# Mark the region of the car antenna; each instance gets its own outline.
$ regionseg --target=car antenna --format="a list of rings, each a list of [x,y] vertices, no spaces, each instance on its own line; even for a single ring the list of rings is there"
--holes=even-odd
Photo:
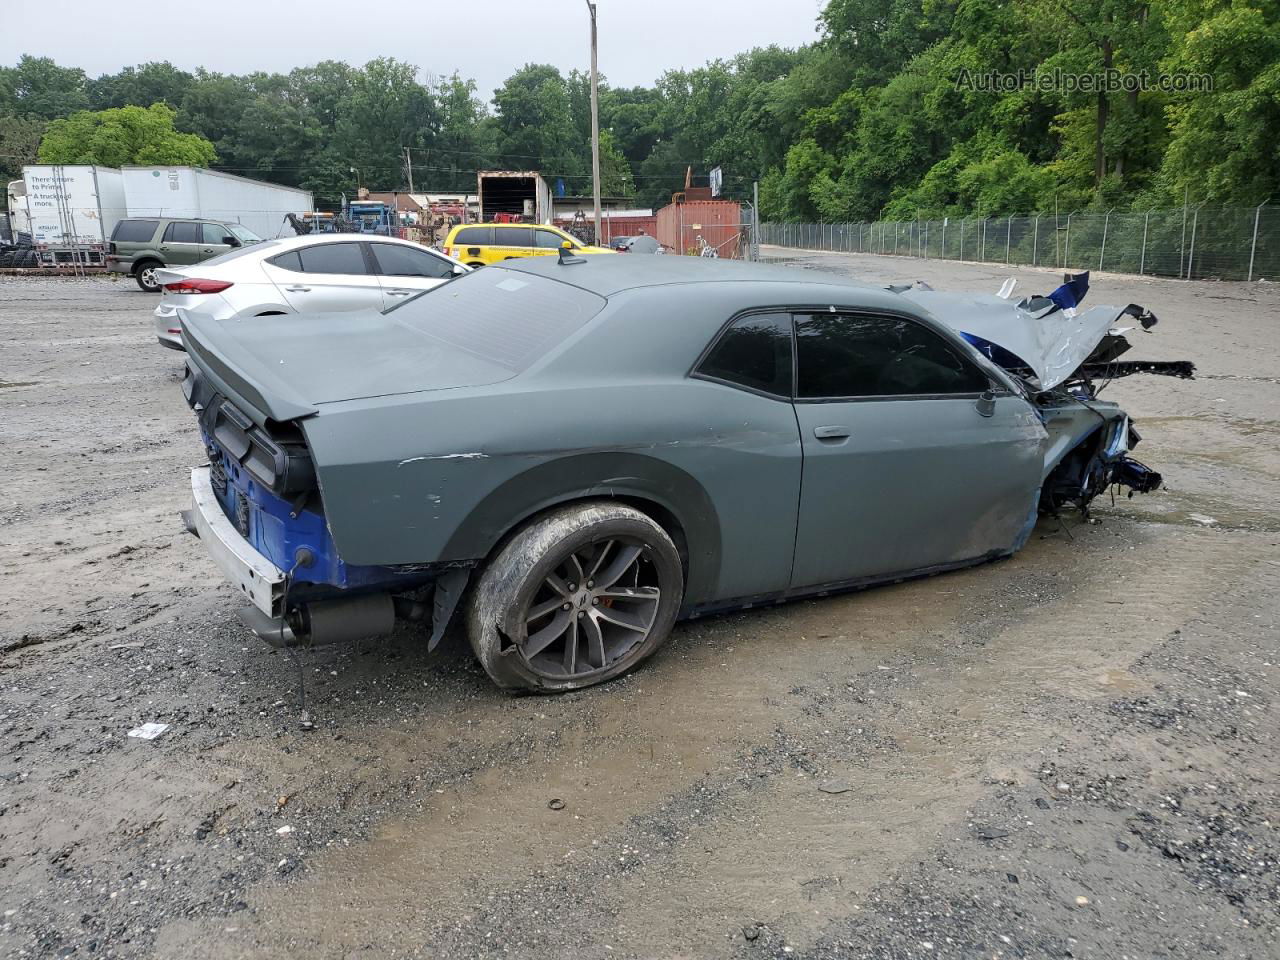
[[[558,250],[558,263],[561,265],[566,265],[582,263],[586,262],[584,258],[574,255],[567,241]]]

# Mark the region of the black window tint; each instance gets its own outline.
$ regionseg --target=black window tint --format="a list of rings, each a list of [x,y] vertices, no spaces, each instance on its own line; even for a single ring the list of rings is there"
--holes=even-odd
[[[293,272],[302,272],[302,267],[299,255],[296,251],[283,253],[269,259],[267,262],[281,269]]]
[[[139,243],[151,241],[155,233],[158,221],[152,220],[122,220],[117,223],[111,237],[112,241],[120,242]]]
[[[468,227],[460,230],[457,235],[454,242],[459,245],[476,245],[480,246],[493,245],[493,229],[485,227]]]
[[[231,235],[230,231],[227,227],[217,224],[205,223],[201,225],[204,245],[227,245],[224,240]]]
[[[535,241],[534,245],[538,248],[547,249],[556,249],[560,248],[565,239],[550,230],[535,230]]]
[[[304,272],[350,275],[364,275],[368,273],[360,243],[339,242],[319,244],[301,249],[299,253]]]
[[[792,344],[790,315],[752,315],[737,320],[722,334],[698,369],[700,374],[753,388],[784,397],[790,397],[792,385]]]
[[[201,242],[200,224],[191,222],[171,222],[165,231],[162,242],[175,243],[190,243],[195,244]]]
[[[371,243],[381,275],[419,277],[438,279],[451,276],[453,265],[427,252],[389,243]]]
[[[815,398],[974,393],[988,389],[989,382],[979,369],[952,349],[942,338],[918,323],[898,317],[825,313],[796,317],[798,397]]]
[[[496,227],[494,244],[498,246],[521,247],[526,247],[530,245],[532,238],[528,229],[517,227]]]

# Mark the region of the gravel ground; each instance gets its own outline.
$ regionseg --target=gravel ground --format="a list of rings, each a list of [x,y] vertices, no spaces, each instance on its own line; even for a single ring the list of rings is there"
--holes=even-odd
[[[1137,454],[1167,476],[1167,490],[1096,506],[1095,522],[1042,522],[1027,549],[1009,561],[890,588],[685,624],[644,670],[604,688],[555,698],[507,697],[494,689],[455,637],[429,656],[418,633],[290,658],[246,635],[235,617],[237,600],[177,521],[200,445],[178,388],[181,355],[157,347],[149,331],[153,301],[125,280],[0,280],[0,956],[41,958],[776,957],[1274,957],[1280,954],[1280,754],[1276,745],[1280,594],[1280,297],[1267,285],[1160,281],[1097,276],[1091,301],[1146,304],[1162,318],[1152,334],[1134,333],[1135,358],[1193,359],[1201,373],[1195,382],[1133,377],[1108,388],[1136,418],[1145,439]],[[880,283],[921,278],[949,289],[994,291],[1005,274],[987,266],[771,250],[771,256]],[[1051,289],[1053,272],[1015,269],[1022,293]],[[125,736],[146,720],[171,725],[152,742]],[[317,729],[300,729],[299,677]]]

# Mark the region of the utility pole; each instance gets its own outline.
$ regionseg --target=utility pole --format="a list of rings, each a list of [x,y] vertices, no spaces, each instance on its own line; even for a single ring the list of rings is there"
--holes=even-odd
[[[405,164],[410,194],[415,192],[414,188],[412,163],[411,154],[411,148],[406,146],[404,149],[405,155]]]
[[[591,66],[590,70],[592,137],[592,163],[594,207],[595,242],[599,244],[602,233],[601,192],[599,144],[597,49],[597,35],[596,4],[590,0],[586,0],[590,15],[591,27]]]

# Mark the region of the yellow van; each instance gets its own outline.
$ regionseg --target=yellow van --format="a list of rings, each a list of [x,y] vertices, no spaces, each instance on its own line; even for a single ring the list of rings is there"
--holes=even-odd
[[[567,240],[575,254],[605,254],[615,252],[603,247],[585,245],[564,231],[552,226],[537,224],[488,224],[455,225],[449,232],[442,247],[444,254],[473,267],[490,264],[509,259],[554,254]]]

